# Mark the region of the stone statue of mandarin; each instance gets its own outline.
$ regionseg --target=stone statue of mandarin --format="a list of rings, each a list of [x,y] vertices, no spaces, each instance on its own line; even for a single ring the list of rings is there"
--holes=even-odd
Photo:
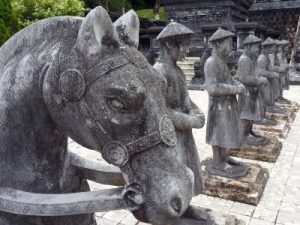
[[[273,103],[273,90],[271,84],[272,80],[274,77],[278,77],[278,74],[274,74],[272,71],[271,64],[269,57],[269,55],[272,51],[272,45],[274,45],[274,40],[270,38],[267,38],[261,45],[261,52],[257,60],[257,72],[259,77],[266,77],[268,82],[264,85],[262,86],[261,90],[264,108],[264,112],[266,111],[267,107],[267,106],[271,106]],[[255,122],[257,123],[267,125],[275,125],[278,123],[274,120],[272,120],[264,116],[263,120],[257,121]]]
[[[256,64],[257,60],[260,50],[261,39],[251,34],[245,39],[243,43],[244,47],[244,51],[242,55],[239,59],[238,66],[238,71],[239,81],[245,85],[246,89],[244,93],[240,95],[238,100],[240,112],[244,130],[244,135],[246,144],[253,145],[261,145],[266,144],[266,139],[255,134],[252,129],[253,125],[253,121],[258,121],[263,119],[264,113],[263,103],[260,88],[269,81],[264,77],[258,77],[256,68]]]
[[[171,21],[158,36],[157,39],[160,44],[160,56],[154,67],[165,79],[167,83],[166,102],[171,111],[171,115],[176,131],[178,139],[182,141],[182,144],[190,146],[189,148],[183,149],[187,151],[182,151],[181,158],[185,161],[187,166],[194,172],[195,181],[194,194],[197,195],[201,193],[202,189],[202,184],[200,162],[197,150],[192,133],[192,128],[200,128],[204,126],[205,120],[204,114],[199,109],[191,100],[188,93],[185,75],[181,69],[177,64],[177,60],[184,60],[186,52],[189,46],[190,37],[194,32],[181,24],[173,21]]]
[[[270,46],[270,52],[269,57],[271,66],[271,70],[276,76],[271,80],[272,98],[272,104],[267,107],[267,111],[269,112],[276,113],[284,113],[287,111],[275,105],[275,101],[279,98],[282,91],[281,81],[281,77],[283,77],[284,76],[285,68],[281,67],[279,61],[277,54],[277,44],[276,40],[273,40],[272,44]]]
[[[245,87],[239,82],[233,79],[226,64],[226,62],[232,50],[232,38],[235,34],[220,28],[210,37],[209,41],[213,47],[212,56],[206,61],[204,69],[205,73],[206,86],[209,96],[209,104],[206,135],[206,142],[212,146],[213,154],[213,158],[212,163],[207,166],[206,170],[211,174],[232,178],[245,176],[248,170],[248,166],[234,160],[228,155],[228,149],[237,149],[241,147],[243,143],[242,128],[236,95],[239,95],[245,92]]]
[[[282,41],[277,41],[277,56],[279,60],[279,64],[280,66],[283,70],[283,74],[281,78],[281,91],[280,95],[277,99],[277,101],[284,103],[291,103],[291,101],[283,97],[283,90],[289,90],[289,75],[288,70],[290,69],[290,65],[288,63],[286,54],[289,52],[289,42],[286,40],[280,40]]]

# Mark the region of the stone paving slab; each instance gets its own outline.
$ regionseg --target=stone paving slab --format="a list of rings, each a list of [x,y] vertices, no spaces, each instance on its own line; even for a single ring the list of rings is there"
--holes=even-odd
[[[263,167],[268,169],[270,173],[270,177],[263,193],[260,203],[256,206],[249,205],[204,195],[200,195],[192,199],[192,204],[234,215],[245,221],[247,225],[300,225],[300,112],[298,112],[294,121],[291,125],[291,130],[287,137],[283,142],[282,150],[276,162],[272,163],[243,159],[238,159],[244,162],[257,163]],[[139,222],[133,217],[131,213],[124,210],[101,213],[97,213],[96,217],[99,225],[145,225],[147,224]],[[212,156],[211,147],[205,143],[205,128],[193,131],[199,154],[202,160]],[[206,92],[198,91],[190,91],[190,95],[192,99],[203,111],[207,117],[208,97]],[[103,162],[101,155],[93,151],[87,150],[73,142],[68,144],[71,150],[75,151],[92,160]],[[300,86],[291,86],[290,90],[284,92],[284,97],[300,104]],[[98,184],[90,182],[91,188],[98,190],[111,187],[104,185]]]

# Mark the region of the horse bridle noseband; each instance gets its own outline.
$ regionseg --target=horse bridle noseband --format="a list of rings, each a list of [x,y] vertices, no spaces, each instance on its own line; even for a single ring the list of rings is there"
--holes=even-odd
[[[163,143],[167,146],[172,147],[176,145],[177,141],[176,133],[171,119],[166,115],[162,116],[160,120],[157,132],[152,133],[142,137],[130,143],[121,143],[123,142],[113,140],[100,123],[94,120],[94,117],[89,110],[88,104],[83,97],[86,90],[92,83],[112,71],[126,65],[131,64],[141,69],[145,69],[148,65],[148,63],[142,54],[136,50],[128,47],[121,47],[118,53],[100,63],[90,70],[85,73],[84,76],[77,70],[68,70],[63,73],[60,78],[60,86],[64,98],[70,101],[79,101],[80,108],[80,112],[86,121],[89,121],[88,125],[95,137],[107,140],[101,152],[104,159],[109,163],[119,167],[125,166],[132,156],[148,150],[157,145]]]

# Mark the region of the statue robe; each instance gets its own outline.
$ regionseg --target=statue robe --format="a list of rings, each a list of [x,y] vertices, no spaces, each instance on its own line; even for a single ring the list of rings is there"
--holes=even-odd
[[[289,76],[288,69],[286,69],[281,78],[282,89],[285,90],[289,90]],[[286,65],[288,64],[286,56],[282,53],[278,53],[277,55],[279,60],[279,64],[281,67]]]
[[[170,65],[162,62],[156,62],[153,67],[167,80],[167,87],[166,100],[167,106],[173,110],[186,114],[191,113],[191,108],[196,108],[196,110],[200,111],[196,105],[191,101],[188,93],[185,75],[181,69],[177,66]],[[201,171],[200,160],[195,142],[193,136],[192,129],[186,130],[179,129],[175,127],[177,135],[178,142],[176,143],[182,146],[178,148],[182,150],[180,157],[187,166],[193,171],[195,180],[194,191],[194,195],[199,195],[202,191],[202,178]]]
[[[243,140],[240,116],[238,105],[236,97],[237,91],[236,87],[238,82],[233,79],[224,60],[214,54],[206,61],[204,69],[205,73],[206,86],[209,96],[209,104],[206,135],[206,142],[211,145],[222,147],[228,149],[236,149],[241,147]]]
[[[245,93],[241,94],[238,99],[240,114],[241,119],[256,121],[262,120],[264,115],[264,111],[261,93],[261,85],[259,79],[257,75],[256,66],[256,61],[254,61],[249,57],[244,54],[240,58],[238,64],[238,71],[239,81],[244,85],[246,89]]]
[[[274,101],[272,85],[272,82],[273,76],[270,61],[269,57],[264,54],[260,54],[257,60],[257,67],[259,75],[267,78],[268,82],[266,85],[262,86],[261,92],[264,105],[265,106],[270,106],[272,105]]]

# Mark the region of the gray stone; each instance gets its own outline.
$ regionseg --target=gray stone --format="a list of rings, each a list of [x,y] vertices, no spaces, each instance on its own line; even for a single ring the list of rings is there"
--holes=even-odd
[[[259,202],[261,197],[267,181],[269,177],[269,173],[267,169],[263,168],[257,164],[248,164],[249,168],[247,174],[240,178],[227,178],[222,176],[214,175],[208,173],[206,167],[209,166],[211,159],[208,159],[203,162],[203,177],[204,189],[203,193],[212,196],[220,197],[221,198],[253,205],[257,205]]]
[[[239,100],[240,118],[242,119],[243,127],[243,134],[245,139],[245,143],[249,145],[262,145],[266,142],[266,138],[255,135],[252,128],[253,126],[253,122],[262,120],[264,116],[264,110],[262,98],[261,94],[261,90],[262,86],[268,82],[266,78],[262,77],[258,77],[256,65],[257,58],[260,52],[260,46],[261,40],[257,37],[253,35],[249,35],[244,41],[244,50],[243,54],[240,58],[238,64],[238,71],[239,81],[245,85],[246,89],[244,93],[239,96]]]
[[[195,195],[201,194],[202,188],[202,183],[200,170],[200,161],[192,133],[192,128],[200,128],[204,126],[205,120],[204,114],[200,110],[191,100],[188,93],[185,76],[183,72],[177,64],[177,61],[185,58],[185,51],[188,47],[190,35],[189,29],[178,23],[172,22],[157,36],[160,42],[160,56],[157,63],[155,63],[154,67],[167,82],[166,99],[166,103],[172,112],[174,124],[176,129],[177,137],[183,145],[189,146],[189,148],[182,148],[183,150],[180,157],[186,162],[187,166],[193,170],[195,178],[195,185],[194,189]]]
[[[206,142],[212,146],[213,152],[213,159],[210,165],[205,168],[210,174],[228,177],[242,177],[247,173],[248,167],[232,159],[228,154],[227,149],[232,149],[240,148],[243,142],[243,138],[240,117],[236,95],[239,95],[245,92],[245,87],[239,82],[233,79],[229,72],[228,68],[225,62],[232,50],[232,33],[225,31],[220,28],[215,32],[210,40],[213,47],[212,56],[206,61],[204,69],[205,74],[206,86],[209,96],[209,104],[206,135]]]
[[[169,110],[165,102],[166,81],[160,75],[135,48],[138,42],[137,31],[133,32],[138,26],[136,16],[132,11],[114,24],[107,13],[102,7],[97,7],[88,14],[86,18],[72,17],[56,17],[37,22],[17,33],[0,48],[1,97],[0,118],[1,129],[0,138],[1,147],[0,176],[0,199],[4,200],[3,191],[6,187],[31,194],[31,202],[38,205],[39,199],[35,193],[54,194],[58,202],[66,201],[67,193],[89,191],[85,178],[111,182],[103,176],[95,176],[101,169],[71,160],[67,147],[67,136],[83,146],[101,152],[104,159],[119,168],[126,184],[122,195],[118,194],[121,199],[135,206],[134,214],[139,220],[157,225],[170,224],[184,214],[193,196],[193,174],[179,154],[190,148],[181,138],[177,139],[173,124],[170,118],[176,118],[176,114]],[[19,215],[18,207],[7,209],[17,214],[0,211],[1,225],[44,225],[49,224],[62,225],[90,225],[95,224],[94,216],[91,212],[89,203],[84,209],[87,214],[64,216],[32,216],[30,206],[25,207]],[[10,191],[6,194],[14,200],[20,200],[19,196]],[[121,176],[116,176],[113,184],[122,184]],[[111,201],[105,201],[103,208],[108,207]],[[111,173],[115,174],[119,170],[111,169]],[[198,126],[204,126],[199,118]]]

